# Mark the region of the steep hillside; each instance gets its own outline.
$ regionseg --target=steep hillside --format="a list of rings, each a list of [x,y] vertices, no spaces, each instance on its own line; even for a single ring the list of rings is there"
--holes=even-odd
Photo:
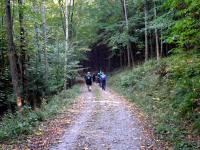
[[[128,98],[135,103],[145,112],[152,122],[155,127],[155,131],[159,138],[169,142],[172,147],[176,149],[196,149],[200,148],[200,135],[200,67],[200,63],[199,61],[200,57],[199,53],[194,52],[183,55],[175,56],[163,59],[159,62],[151,60],[144,64],[135,68],[131,69],[122,70],[114,74],[110,79],[109,83],[112,88]]]

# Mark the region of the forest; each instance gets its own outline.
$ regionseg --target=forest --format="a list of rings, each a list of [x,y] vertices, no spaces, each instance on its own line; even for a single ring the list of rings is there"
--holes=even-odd
[[[1,120],[0,127],[3,126],[4,119],[10,114],[14,119],[16,115],[24,115],[26,111],[37,112],[40,108],[42,111],[44,105],[55,104],[48,99],[54,99],[57,94],[62,93],[60,97],[66,95],[60,91],[67,92],[72,100],[79,92],[75,85],[77,77],[81,77],[86,71],[96,72],[102,70],[110,75],[109,86],[130,99],[142,108],[150,117],[156,127],[156,132],[162,140],[170,141],[175,149],[198,149],[200,137],[200,54],[200,0],[33,0],[0,0],[0,110]],[[13,135],[17,136],[23,133],[20,128],[24,128],[27,126],[19,124],[19,133],[14,130],[6,134],[6,130],[0,128],[0,141],[7,139]],[[39,120],[47,114],[37,114],[36,120]],[[150,114],[153,109],[157,114]],[[182,136],[187,136],[187,138],[182,139]],[[25,121],[21,119],[20,123]],[[162,112],[163,109],[166,113]]]

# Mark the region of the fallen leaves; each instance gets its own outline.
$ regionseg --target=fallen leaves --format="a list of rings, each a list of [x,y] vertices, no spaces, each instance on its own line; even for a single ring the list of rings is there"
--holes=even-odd
[[[8,142],[4,144],[0,145],[0,150],[43,150],[47,149],[53,144],[59,143],[63,141],[59,140],[66,130],[66,129],[72,122],[73,118],[75,118],[79,113],[84,105],[84,103],[81,98],[80,98],[79,102],[77,102],[71,106],[71,108],[53,118],[50,119],[45,122],[41,123],[39,127],[33,131],[33,134],[28,136],[21,137],[14,143]]]
[[[38,129],[38,130],[33,133],[37,136],[41,136],[43,133],[41,128]]]

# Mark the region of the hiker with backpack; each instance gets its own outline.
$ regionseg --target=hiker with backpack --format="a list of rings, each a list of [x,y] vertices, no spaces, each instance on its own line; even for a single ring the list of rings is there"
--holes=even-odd
[[[91,92],[92,80],[92,76],[90,72],[88,72],[85,76],[85,81],[89,92],[90,90]]]
[[[101,87],[103,91],[104,90],[106,89],[106,84],[107,76],[102,72],[100,76]]]
[[[100,71],[97,75],[97,80],[99,84],[100,87],[102,87],[101,84],[101,79],[102,71],[100,69]]]

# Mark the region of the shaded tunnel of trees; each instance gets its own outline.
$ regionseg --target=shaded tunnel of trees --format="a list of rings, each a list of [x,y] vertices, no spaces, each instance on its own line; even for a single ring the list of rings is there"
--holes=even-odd
[[[120,61],[120,54],[117,52],[113,52],[111,48],[107,45],[106,44],[96,43],[98,44],[93,44],[93,46],[91,46],[91,51],[87,52],[87,57],[88,59],[81,62],[81,64],[87,71],[96,72],[101,71],[99,70],[106,72],[111,72],[117,69],[128,66],[127,65],[127,64],[125,56],[123,56],[121,64]],[[133,54],[134,60],[134,64],[137,65],[143,63],[145,58],[144,55],[144,51],[141,50],[134,46],[134,44],[131,45],[131,50]],[[170,55],[170,51],[174,46],[175,45],[164,43],[163,44],[163,52],[162,57],[166,57],[166,56]],[[150,48],[149,57],[151,58],[155,58],[156,54],[154,50],[156,45],[152,43],[151,42],[149,46]]]
[[[106,1],[100,0],[91,1],[79,0],[61,0],[57,1],[39,0],[32,1],[30,0],[22,1],[6,0],[0,2],[0,113],[9,110],[13,111],[21,109],[23,105],[30,105],[34,108],[40,105],[41,100],[62,90],[68,89],[81,68],[80,65],[91,71],[100,71],[109,72],[119,68],[132,67],[154,58],[158,61],[163,57],[167,56],[172,53],[184,53],[188,51],[199,49],[199,29],[200,25],[199,20],[199,10],[200,0],[189,0],[185,1],[175,0],[146,0],[142,1],[124,0],[110,0]],[[92,50],[89,53],[88,49]]]
[[[92,47],[90,52],[87,52],[87,55],[88,59],[82,62],[83,67],[86,68],[87,68],[88,71],[97,72],[100,70],[101,70],[105,72],[111,71],[111,65],[109,63],[109,57],[110,49],[106,46],[108,45],[102,44],[103,45],[99,44],[101,45],[95,45]]]

